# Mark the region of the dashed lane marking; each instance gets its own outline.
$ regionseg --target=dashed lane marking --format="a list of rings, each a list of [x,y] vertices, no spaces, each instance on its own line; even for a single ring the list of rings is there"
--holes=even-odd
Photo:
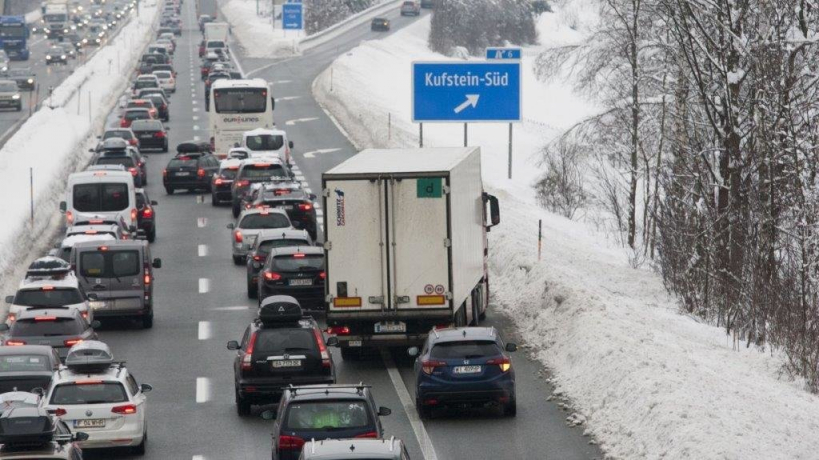
[[[207,224],[207,218],[201,217],[197,219],[197,226],[200,228],[204,228]]]
[[[196,403],[203,403],[207,402],[210,398],[210,379],[206,377],[198,377],[196,381]]]
[[[198,256],[201,257],[206,257],[208,254],[208,246],[204,244],[200,244],[199,246],[198,244]]]
[[[219,307],[213,308],[213,310],[218,311],[239,311],[248,310],[251,308],[247,306],[226,306],[224,307]]]
[[[199,282],[198,290],[200,294],[204,294],[209,292],[210,290],[210,280],[207,278],[201,278],[200,277]]]
[[[200,321],[198,324],[198,340],[209,340],[212,336],[212,331],[211,322],[207,321]]]

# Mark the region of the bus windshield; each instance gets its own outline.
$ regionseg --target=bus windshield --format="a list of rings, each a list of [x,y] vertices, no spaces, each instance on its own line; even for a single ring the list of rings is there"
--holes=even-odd
[[[228,114],[265,113],[267,106],[267,90],[262,88],[222,88],[214,91],[215,108],[217,113]]]
[[[26,35],[26,29],[24,25],[19,24],[17,25],[4,25],[0,26],[0,37],[7,37],[24,38]]]

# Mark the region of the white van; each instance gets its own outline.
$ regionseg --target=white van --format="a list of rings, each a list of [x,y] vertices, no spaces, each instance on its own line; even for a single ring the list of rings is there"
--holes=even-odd
[[[60,209],[66,216],[66,223],[69,227],[76,222],[101,219],[124,222],[127,229],[131,229],[137,225],[137,211],[135,189],[132,174],[121,167],[94,167],[90,170],[71,174],[68,179],[68,185],[66,193],[66,201],[60,202]]]
[[[251,158],[272,156],[277,157],[289,165],[291,156],[291,149],[294,147],[293,142],[288,140],[286,132],[281,130],[273,129],[258,128],[253,130],[244,132],[241,147],[246,150]]]

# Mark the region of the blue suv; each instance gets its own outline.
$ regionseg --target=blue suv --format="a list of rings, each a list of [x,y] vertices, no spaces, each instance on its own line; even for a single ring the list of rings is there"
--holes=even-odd
[[[430,417],[432,409],[438,407],[483,407],[489,405],[500,406],[506,416],[516,416],[515,376],[510,357],[506,352],[514,352],[518,347],[513,343],[504,344],[496,329],[492,327],[462,327],[432,330],[421,351],[416,346],[409,349],[410,356],[416,357],[415,365],[416,385],[416,406],[419,416],[423,419]]]

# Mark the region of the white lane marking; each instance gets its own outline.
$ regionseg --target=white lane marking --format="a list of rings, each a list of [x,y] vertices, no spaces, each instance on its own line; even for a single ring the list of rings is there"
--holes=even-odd
[[[304,118],[289,120],[285,122],[285,125],[290,126],[292,126],[298,123],[302,123],[307,122],[318,120],[319,118],[315,117],[311,117],[309,118]]]
[[[323,215],[324,215],[322,210],[317,209],[316,212],[316,216],[319,217],[323,217]]]
[[[246,77],[249,78],[253,75],[261,71],[272,67],[281,64],[288,62],[296,58],[289,58],[278,61],[272,63],[258,68],[250,71],[247,73]]]
[[[192,109],[192,113],[193,112],[195,113],[199,111],[199,109],[195,107]]]
[[[194,455],[192,458],[192,460],[206,460],[204,456],[200,455]]]
[[[341,148],[330,148],[326,149],[320,149],[313,151],[307,152],[303,154],[304,158],[315,158],[316,155],[327,154],[336,152],[342,150]]]
[[[238,311],[247,310],[251,308],[247,306],[227,306],[225,307],[219,307],[213,308],[213,310],[218,311]]]
[[[210,289],[210,280],[207,278],[201,278],[200,277],[198,285],[199,283],[198,289],[200,294],[208,293]]]
[[[194,121],[198,121],[199,119],[199,117],[194,115],[193,117],[192,115],[192,120]]]
[[[210,379],[206,377],[198,377],[196,381],[196,403],[203,403],[207,402],[210,398]]]
[[[437,460],[437,456],[429,436],[415,409],[415,405],[397,369],[392,357],[386,349],[382,349],[381,354],[390,378],[392,382],[415,434],[417,440],[421,448],[423,456],[426,460]]]
[[[312,192],[311,188],[307,187],[304,188],[305,192],[309,193],[307,194],[311,193],[312,193]]]
[[[362,150],[359,145],[357,145],[347,132],[341,125],[335,117],[326,109],[320,106],[329,119],[331,120],[342,135],[352,143],[357,150]]]
[[[200,244],[199,246],[198,244],[198,256],[201,257],[206,257],[208,254],[208,246],[204,244]]]
[[[198,125],[194,125],[193,128],[194,131],[198,131],[200,129]]]
[[[207,218],[202,217],[197,219],[197,224],[199,228],[204,228],[207,224]]]
[[[197,105],[198,103],[198,101],[194,100],[192,101],[192,105]]]
[[[212,337],[212,333],[211,322],[207,321],[200,321],[198,324],[198,340],[207,340]]]
[[[205,195],[197,195],[196,198],[197,203],[200,204],[204,204],[205,201],[204,196]]]
[[[306,180],[305,176],[300,174],[297,174],[296,177],[297,180],[301,182],[305,182]]]
[[[319,202],[314,202],[314,207],[316,210],[320,210],[321,208],[321,203]]]

